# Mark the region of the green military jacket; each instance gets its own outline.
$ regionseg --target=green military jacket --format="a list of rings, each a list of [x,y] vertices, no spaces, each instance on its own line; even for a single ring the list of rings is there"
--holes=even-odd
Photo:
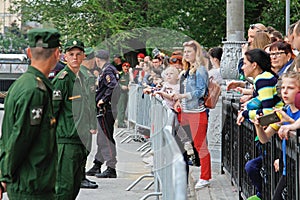
[[[4,106],[5,110],[2,127],[2,133],[0,141],[0,181],[6,182],[8,195],[10,199],[53,199],[55,184],[57,157],[57,149],[55,133],[55,119],[53,115],[52,98],[52,86],[49,80],[42,73],[30,65],[28,69],[18,80],[16,80],[10,88],[6,97]]]
[[[120,77],[119,82],[120,86],[128,86],[129,84],[130,78],[129,73],[124,73],[124,71],[123,71],[121,72],[120,73]],[[126,92],[127,94],[128,90],[123,90],[122,88],[122,92]]]
[[[89,130],[95,129],[94,130],[98,129],[97,128],[96,111],[96,104],[95,100],[96,90],[96,77],[92,74],[88,68],[82,65],[80,68],[80,71],[83,75],[84,76],[85,88],[87,95],[89,106],[88,108],[89,112],[89,120],[88,118],[89,124]]]
[[[80,144],[84,144],[87,142],[90,133],[86,130],[89,130],[89,110],[87,94],[84,86],[85,82],[83,74],[79,71],[78,77],[70,70],[67,65],[52,81],[54,87],[53,94],[53,100],[54,114],[57,121],[57,127],[56,131],[57,139],[57,143]]]

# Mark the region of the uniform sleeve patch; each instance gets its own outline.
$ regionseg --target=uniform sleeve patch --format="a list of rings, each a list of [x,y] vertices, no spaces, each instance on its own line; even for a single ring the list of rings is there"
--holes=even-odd
[[[42,119],[43,111],[42,106],[37,106],[39,107],[35,107],[31,109],[30,114],[30,124],[33,125],[39,125],[41,123]]]
[[[54,90],[53,93],[53,100],[62,100],[62,94],[60,90]]]

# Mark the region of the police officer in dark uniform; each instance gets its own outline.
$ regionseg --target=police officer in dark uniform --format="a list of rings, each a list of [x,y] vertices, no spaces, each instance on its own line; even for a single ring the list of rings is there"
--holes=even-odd
[[[99,125],[97,137],[97,143],[98,147],[97,152],[95,156],[94,165],[87,173],[87,175],[94,175],[99,178],[117,178],[116,169],[115,171],[117,161],[116,158],[116,150],[115,141],[113,137],[114,129],[114,124],[115,120],[113,116],[112,108],[111,104],[113,91],[118,83],[118,71],[113,65],[109,63],[109,52],[105,50],[101,50],[96,53],[96,60],[98,67],[102,69],[102,71],[98,78],[98,87],[96,93],[96,102],[98,111],[97,116],[98,121]],[[104,172],[100,173],[101,165],[106,161],[107,168]]]
[[[55,67],[59,57],[59,39],[60,35],[56,29],[32,29],[27,33],[29,44],[28,55],[31,60],[31,64],[23,75],[13,83],[8,92],[5,102],[5,110],[2,127],[2,135],[0,141],[0,179],[1,183],[0,196],[2,200],[2,193],[7,190],[8,197],[12,200],[28,199],[37,200],[50,200],[54,199],[54,194],[57,160],[57,150],[55,130],[56,122],[53,112],[52,101],[52,85],[48,79],[49,72]]]

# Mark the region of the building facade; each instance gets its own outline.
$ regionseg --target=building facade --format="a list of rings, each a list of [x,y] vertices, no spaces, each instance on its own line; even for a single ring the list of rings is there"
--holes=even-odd
[[[21,22],[18,18],[18,14],[11,14],[9,11],[10,6],[12,5],[12,0],[0,0],[0,33],[3,34],[4,34],[8,27],[10,27],[12,23],[16,23],[16,24],[20,29],[21,27]]]

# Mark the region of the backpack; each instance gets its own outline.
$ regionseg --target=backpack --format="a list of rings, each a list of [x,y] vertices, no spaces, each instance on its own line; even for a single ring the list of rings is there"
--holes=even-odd
[[[207,94],[204,98],[204,103],[206,108],[213,109],[214,109],[218,101],[219,97],[221,93],[221,88],[219,84],[212,78],[214,77],[210,77],[209,80],[208,86],[208,90]]]

